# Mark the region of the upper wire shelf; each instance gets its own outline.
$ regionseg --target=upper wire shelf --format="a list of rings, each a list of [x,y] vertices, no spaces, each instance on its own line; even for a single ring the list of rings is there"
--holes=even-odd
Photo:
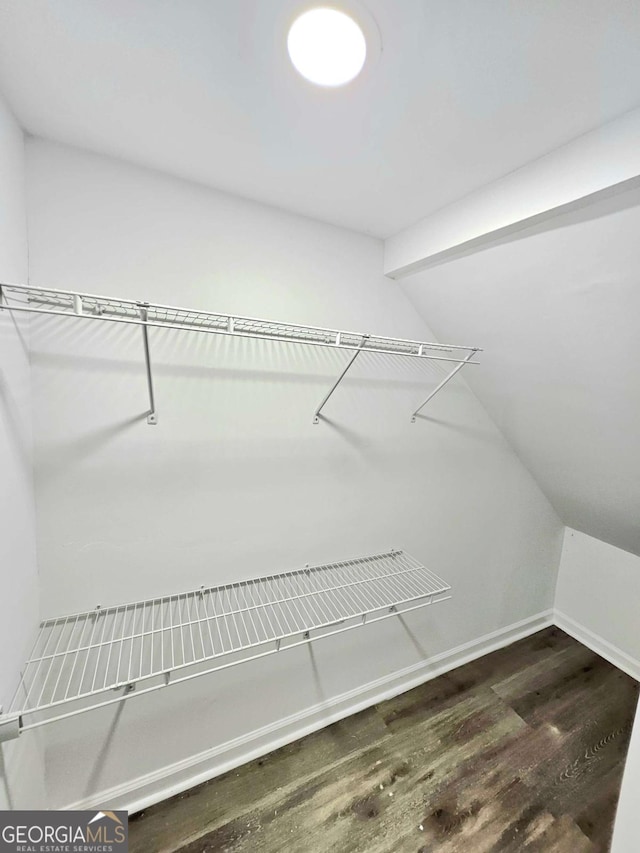
[[[314,413],[313,422],[318,424],[322,409],[361,352],[368,352],[431,360],[455,364],[454,368],[413,414],[412,421],[422,407],[466,364],[477,364],[471,359],[481,348],[387,337],[378,335],[281,322],[206,311],[201,311],[72,291],[6,283],[0,285],[0,308],[32,313],[124,323],[142,326],[150,406],[147,421],[152,424],[157,423],[149,345],[148,329],[154,327],[331,348],[352,351],[352,356],[345,369]]]
[[[405,552],[394,551],[240,582],[84,612],[43,621],[8,715],[0,716],[0,741],[17,736],[20,732],[177,683],[420,608],[450,598],[448,584]],[[119,693],[115,698],[108,695],[111,690]]]

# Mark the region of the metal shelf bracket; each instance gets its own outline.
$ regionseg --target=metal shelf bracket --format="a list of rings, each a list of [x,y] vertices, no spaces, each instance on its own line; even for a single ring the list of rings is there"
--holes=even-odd
[[[148,317],[148,303],[137,303],[140,307],[140,318],[142,322],[141,327],[142,331],[148,391],[150,408],[147,415],[147,423],[155,426],[158,422],[155,402],[150,352],[147,323]]]
[[[320,415],[322,410],[336,389],[360,354],[366,342],[370,337],[370,335],[363,335],[361,343],[330,390],[324,398],[315,412],[313,420],[313,424],[318,424],[320,420]]]
[[[411,422],[415,424],[417,416],[424,406],[450,381],[473,357],[476,353],[475,349],[467,355],[465,359],[454,368],[439,384],[427,397],[414,412],[411,418]]]

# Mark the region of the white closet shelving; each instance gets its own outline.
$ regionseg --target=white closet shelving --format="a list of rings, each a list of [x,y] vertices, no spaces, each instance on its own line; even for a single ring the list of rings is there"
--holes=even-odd
[[[448,599],[449,585],[404,551],[393,551],[229,584],[84,612],[43,621],[30,657],[23,670],[21,682],[8,714],[0,716],[0,741],[16,737],[22,731],[145,694],[213,672],[395,616]]]
[[[481,348],[395,338],[245,317],[100,296],[85,293],[5,283],[0,285],[0,309],[75,318],[132,324],[142,328],[143,342],[149,397],[148,424],[156,424],[158,420],[154,393],[149,341],[149,329],[154,327],[331,348],[351,351],[351,357],[337,380],[314,412],[313,423],[319,423],[322,410],[358,356],[364,352],[431,360],[454,365],[450,371],[413,413],[411,417],[413,423],[422,408],[467,364],[477,364],[472,359]]]

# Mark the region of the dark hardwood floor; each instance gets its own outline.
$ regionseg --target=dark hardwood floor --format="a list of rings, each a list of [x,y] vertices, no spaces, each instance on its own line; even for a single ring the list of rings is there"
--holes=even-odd
[[[638,691],[636,682],[556,628],[548,629],[329,727],[131,818],[130,849],[133,853],[236,851],[259,853],[481,853],[486,850],[501,853],[592,853],[608,849]]]

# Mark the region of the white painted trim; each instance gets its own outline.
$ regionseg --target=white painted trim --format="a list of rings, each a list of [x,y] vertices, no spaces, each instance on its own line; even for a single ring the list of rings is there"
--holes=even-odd
[[[553,620],[557,626],[585,646],[593,651],[636,680],[640,681],[640,661],[625,652],[599,635],[560,611],[555,609]]]
[[[553,218],[637,187],[640,183],[640,110],[636,108],[612,121],[581,136],[473,192],[386,239],[384,251],[384,271],[387,276],[398,279],[447,260],[463,256],[495,244],[511,235],[539,225]]]
[[[189,789],[325,727],[330,724],[402,693],[458,667],[539,631],[553,624],[553,610],[548,610],[507,626],[414,665],[388,675],[299,712],[183,760],[66,806],[71,810],[92,809],[107,806],[113,809],[126,809],[132,814]]]

